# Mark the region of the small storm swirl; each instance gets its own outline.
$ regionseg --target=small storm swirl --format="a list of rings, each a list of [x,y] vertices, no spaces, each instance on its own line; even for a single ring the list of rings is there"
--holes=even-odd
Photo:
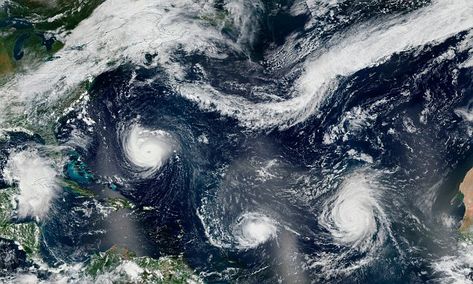
[[[326,203],[319,219],[320,224],[331,233],[334,240],[338,243],[360,251],[374,250],[381,245],[386,236],[385,232],[388,228],[388,222],[382,209],[378,202],[378,193],[370,181],[363,175],[359,174],[355,174],[343,182],[340,189],[333,198]]]
[[[19,152],[13,152],[10,157],[3,172],[6,182],[11,185],[15,185],[19,188],[19,193],[16,197],[18,204],[17,213],[20,218],[32,217],[39,219],[46,217],[52,202],[58,191],[58,184],[56,172],[51,161],[41,156],[35,150],[26,150]]]
[[[276,238],[278,229],[276,221],[260,213],[250,212],[252,213],[246,213],[239,217],[236,223],[233,228],[233,233],[238,249],[249,249],[257,247],[262,244],[270,240]]]
[[[170,134],[161,130],[152,130],[146,129],[137,124],[136,123],[121,133],[122,137],[121,141],[123,150],[126,158],[133,166],[133,170],[140,174],[141,176],[146,177],[150,176],[163,166],[172,153],[174,143]]]
[[[227,220],[219,220],[211,213],[204,209],[197,213],[204,227],[205,233],[210,243],[214,246],[220,248],[243,251],[257,248],[277,238],[280,227],[279,222],[267,215],[256,211],[247,211]]]
[[[78,0],[0,0],[0,88],[0,283],[473,283],[473,179],[459,183],[461,178],[473,164],[473,0],[384,0],[373,1],[323,0]]]

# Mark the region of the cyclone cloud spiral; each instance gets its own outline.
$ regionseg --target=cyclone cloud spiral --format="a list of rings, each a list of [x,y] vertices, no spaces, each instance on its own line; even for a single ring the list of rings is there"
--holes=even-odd
[[[63,1],[43,0],[0,0],[0,71],[0,283],[370,283],[470,283],[473,279],[473,182],[466,170],[473,168],[473,0],[352,1],[334,0],[100,0]]]
[[[385,239],[385,233],[388,223],[383,210],[378,201],[379,194],[373,186],[371,181],[361,174],[355,174],[345,180],[342,184],[340,189],[330,201],[326,202],[318,222],[330,232],[333,238],[337,243],[363,251],[378,245]]]
[[[173,140],[170,134],[161,130],[149,130],[137,124],[131,126],[122,133],[122,147],[126,158],[133,166],[134,170],[144,177],[150,176],[158,170],[164,164],[171,154],[173,150]]]
[[[264,243],[270,240],[275,238],[277,235],[277,225],[276,221],[261,213],[252,212],[250,213],[246,213],[239,217],[236,223],[233,228],[233,233],[238,249],[248,249],[255,248]]]

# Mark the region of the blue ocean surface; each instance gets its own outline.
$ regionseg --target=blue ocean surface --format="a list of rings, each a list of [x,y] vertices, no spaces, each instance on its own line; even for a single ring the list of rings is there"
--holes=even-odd
[[[461,229],[466,207],[458,187],[473,164],[472,135],[473,47],[473,1],[403,1],[178,1],[174,4],[148,0],[133,4],[117,0],[107,0],[68,35],[64,35],[65,47],[32,73],[15,74],[0,92],[24,99],[28,125],[38,125],[34,133],[5,126],[6,139],[0,139],[1,188],[17,187],[12,223],[32,222],[38,225],[41,267],[0,230],[0,276],[13,283],[25,275],[34,275],[35,283],[46,283],[62,277],[71,283],[93,281],[99,283],[146,283],[124,268],[114,275],[82,277],[74,265],[88,267],[93,256],[120,247],[133,252],[133,257],[155,259],[178,256],[203,283],[470,283],[473,279],[470,231]],[[20,164],[22,152],[31,160],[49,159],[56,175],[28,168],[28,162]],[[56,189],[32,197],[25,185],[51,187],[48,178],[55,178]],[[21,62],[25,34],[17,38],[12,55]],[[49,196],[44,215],[33,200]],[[74,101],[60,100],[75,92],[82,94]],[[45,136],[44,123],[52,130],[53,138]],[[138,275],[145,275],[148,268],[136,268]],[[123,15],[110,9],[115,3]],[[133,34],[147,35],[139,41]],[[28,177],[39,177],[30,183]]]

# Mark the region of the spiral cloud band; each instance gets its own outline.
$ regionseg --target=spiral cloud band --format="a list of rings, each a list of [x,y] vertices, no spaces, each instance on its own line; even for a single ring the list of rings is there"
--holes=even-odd
[[[127,160],[133,164],[137,172],[139,172],[144,176],[148,176],[154,173],[164,164],[171,154],[173,150],[173,144],[171,135],[165,131],[159,130],[148,130],[136,124],[124,131],[122,139],[122,147]]]
[[[243,249],[248,249],[257,247],[262,244],[276,237],[277,235],[277,225],[276,221],[260,213],[250,212],[252,213],[246,213],[241,216],[236,223],[233,228],[233,234],[238,248]]]
[[[383,210],[380,206],[377,199],[379,194],[373,187],[369,180],[363,174],[356,174],[346,179],[341,188],[331,200],[325,204],[323,211],[319,219],[321,225],[327,229],[332,235],[335,241],[341,244],[364,250],[370,246],[375,244],[373,240],[379,241],[383,238],[385,229],[387,222]]]

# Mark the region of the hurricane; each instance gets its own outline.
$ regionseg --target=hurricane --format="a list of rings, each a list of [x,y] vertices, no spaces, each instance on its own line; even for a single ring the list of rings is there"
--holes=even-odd
[[[243,249],[249,249],[253,248],[270,240],[276,237],[277,233],[277,225],[275,221],[266,216],[262,214],[256,213],[247,213],[242,215],[234,226],[233,228],[233,232],[235,239],[238,248]]]
[[[55,198],[59,188],[57,174],[53,167],[53,162],[45,158],[40,156],[36,150],[30,149],[31,150],[17,151],[12,152],[3,172],[6,182],[17,185],[19,191],[16,196],[17,204],[17,213],[20,218],[32,217],[41,219],[46,217],[53,200]]]
[[[171,154],[175,146],[169,133],[161,130],[150,130],[143,128],[139,125],[133,125],[121,133],[122,137],[122,143],[123,151],[127,160],[131,163],[135,171],[144,176],[150,175],[157,171],[164,164]]]
[[[340,191],[330,200],[326,204],[320,218],[321,223],[331,234],[336,241],[343,245],[349,246],[355,249],[364,250],[373,249],[381,245],[384,238],[389,225],[384,212],[377,199],[382,193],[378,192],[383,189],[374,188],[364,175],[354,175],[343,182]]]
[[[87,0],[0,0],[0,283],[473,283],[473,15],[472,0],[356,0]]]

